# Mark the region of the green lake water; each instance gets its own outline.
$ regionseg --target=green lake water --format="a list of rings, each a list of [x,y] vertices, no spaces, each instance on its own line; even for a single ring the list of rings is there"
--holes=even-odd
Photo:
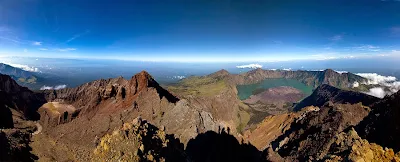
[[[246,85],[237,85],[238,95],[241,101],[242,100],[249,98],[252,94],[257,94],[257,93],[270,88],[282,86],[286,86],[293,87],[301,91],[307,96],[308,96],[312,93],[312,89],[313,90],[311,86],[308,86],[301,82],[293,79],[288,79],[281,78],[277,79],[266,79],[259,83]]]

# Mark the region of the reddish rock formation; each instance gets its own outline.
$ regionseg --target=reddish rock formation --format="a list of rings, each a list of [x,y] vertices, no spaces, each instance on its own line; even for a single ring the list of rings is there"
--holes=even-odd
[[[66,150],[76,153],[73,157],[68,157],[68,159],[80,159],[88,160],[92,155],[92,151],[95,146],[96,141],[101,137],[119,127],[127,121],[130,121],[139,116],[151,122],[160,127],[164,127],[167,133],[173,133],[185,143],[190,139],[195,137],[199,133],[209,130],[218,130],[219,125],[211,114],[201,109],[198,109],[188,103],[186,99],[180,100],[161,87],[147,72],[142,72],[127,80],[120,78],[93,81],[80,86],[76,88],[70,88],[54,91],[46,91],[47,98],[54,103],[59,103],[59,106],[48,106],[44,105],[41,109],[41,122],[44,127],[44,134],[33,137],[35,141],[34,147],[44,147],[40,145],[48,141],[57,140],[58,144],[64,146],[55,148],[57,153]],[[57,154],[50,154],[46,151],[38,149],[38,155],[47,157],[58,156]],[[66,107],[72,107],[75,109],[69,112],[64,116]],[[57,159],[63,159],[63,157],[53,157]]]

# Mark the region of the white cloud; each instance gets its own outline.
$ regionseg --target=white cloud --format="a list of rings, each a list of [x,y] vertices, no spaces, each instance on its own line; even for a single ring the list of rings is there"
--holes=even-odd
[[[376,73],[357,73],[356,75],[362,76],[368,80],[367,82],[360,84],[375,85],[379,85],[379,87],[372,88],[369,92],[365,92],[368,94],[376,94],[373,96],[380,96],[384,97],[386,95],[390,95],[400,90],[400,82],[396,80],[398,79],[397,78],[393,76],[383,76]],[[384,94],[382,96],[382,90]]]
[[[46,48],[39,48],[39,50],[45,51],[49,50]]]
[[[55,51],[64,52],[74,51],[77,49],[75,48],[58,48],[54,50],[57,50]]]
[[[21,69],[26,71],[35,72],[39,72],[41,71],[37,68],[28,66],[29,65],[16,64],[5,62],[3,63],[9,65],[10,65],[10,66]]]
[[[56,90],[63,89],[67,87],[66,85],[58,85],[53,88]]]
[[[39,46],[43,45],[42,44],[42,42],[34,41],[36,42],[32,42],[32,45]]]
[[[282,70],[287,71],[291,71],[293,69],[289,68],[285,68]]]
[[[238,68],[242,69],[249,68],[253,69],[262,68],[263,66],[259,64],[247,64],[249,65],[245,65],[235,66]]]
[[[47,86],[45,85],[41,87],[40,90],[52,90],[52,89],[56,90],[63,89],[67,87],[66,85],[57,85],[53,87],[51,86]]]
[[[387,83],[396,81],[396,77],[390,76],[383,76],[376,73],[357,73],[356,75],[362,76],[363,77],[369,80],[368,81],[368,82],[364,84],[383,84],[381,85],[387,84]]]
[[[368,91],[370,92],[366,92],[367,94],[380,98],[386,97],[384,96],[387,94],[382,87],[374,87],[376,88],[372,88]]]
[[[183,79],[187,77],[183,76],[173,76],[170,78],[175,79]]]
[[[50,90],[54,88],[50,86],[45,86],[45,85],[41,87],[40,90]]]

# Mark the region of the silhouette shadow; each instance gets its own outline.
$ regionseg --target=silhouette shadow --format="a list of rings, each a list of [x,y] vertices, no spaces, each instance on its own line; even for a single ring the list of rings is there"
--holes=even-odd
[[[185,152],[190,157],[192,161],[197,162],[218,162],[227,161],[232,162],[239,161],[237,162],[250,161],[266,161],[263,157],[263,153],[251,144],[240,144],[238,140],[233,136],[223,130],[217,134],[217,132],[209,131],[205,133],[199,134],[196,138],[189,140]]]
[[[38,157],[30,152],[33,149],[29,146],[30,138],[30,134],[28,133],[24,133],[17,131],[13,132],[9,132],[8,135],[4,132],[0,131],[0,161],[33,161],[38,160]],[[11,138],[13,139],[8,139]]]

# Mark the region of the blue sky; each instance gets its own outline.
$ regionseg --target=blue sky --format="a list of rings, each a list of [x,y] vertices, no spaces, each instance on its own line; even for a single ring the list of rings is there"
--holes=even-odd
[[[400,59],[400,1],[388,0],[372,0],[290,1],[269,1],[265,0],[257,1],[248,0],[244,1],[232,0],[209,1],[189,0],[172,1],[164,0],[160,1],[146,0],[141,1],[133,0],[120,1],[86,0],[66,0],[62,1],[48,0],[0,0],[0,56],[15,56],[67,58],[118,59],[153,61],[208,62],[273,61],[308,60],[351,59],[368,59]]]

